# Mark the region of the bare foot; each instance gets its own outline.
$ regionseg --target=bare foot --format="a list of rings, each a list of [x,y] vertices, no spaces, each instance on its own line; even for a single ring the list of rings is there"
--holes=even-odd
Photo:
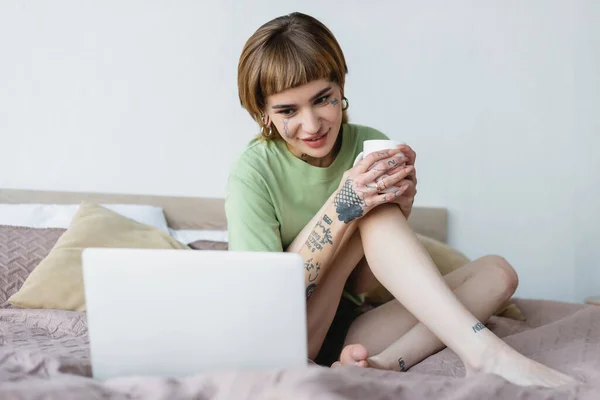
[[[396,370],[401,371],[397,365],[390,365],[377,357],[378,356],[369,357],[368,351],[362,344],[352,344],[347,346],[341,351],[340,360],[332,364],[331,368],[334,368],[344,366],[356,366],[366,368],[373,368],[385,370]]]
[[[489,349],[483,357],[484,361],[479,368],[466,366],[467,375],[477,372],[497,374],[515,385],[526,386],[556,387],[577,382],[575,379],[528,358],[506,345],[495,349]],[[368,367],[386,370],[401,370],[399,366],[379,359],[375,356],[369,357],[367,349],[362,344],[353,344],[345,346],[340,356],[340,361],[335,362],[331,367],[350,366]]]
[[[475,368],[466,366],[467,375],[476,372],[492,373],[500,376],[512,383],[522,386],[529,386],[556,387],[577,382],[576,380],[564,374],[528,358],[507,346],[499,349],[490,349],[485,356],[481,367]]]
[[[340,361],[337,361],[331,365],[331,368],[334,368],[342,366],[348,366],[352,365],[367,368],[365,367],[370,367],[368,359],[368,351],[363,345],[359,344],[353,344],[345,346],[340,356]]]

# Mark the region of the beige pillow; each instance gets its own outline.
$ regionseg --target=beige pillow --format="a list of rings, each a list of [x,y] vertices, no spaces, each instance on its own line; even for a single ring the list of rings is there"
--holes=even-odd
[[[21,289],[8,299],[8,303],[18,307],[85,311],[85,304],[82,273],[81,256],[83,248],[94,247],[171,249],[190,249],[174,239],[167,233],[150,226],[136,222],[100,206],[84,202],[80,206],[69,228],[59,239],[46,258],[42,260],[25,281]]]
[[[431,238],[418,234],[416,236],[427,251],[435,264],[442,275],[445,275],[469,263],[471,260],[462,253],[446,244]],[[393,297],[381,284],[376,289],[365,296],[366,301],[376,304],[380,304],[391,300]],[[523,321],[525,318],[519,308],[514,303],[509,303],[495,314],[496,315]]]

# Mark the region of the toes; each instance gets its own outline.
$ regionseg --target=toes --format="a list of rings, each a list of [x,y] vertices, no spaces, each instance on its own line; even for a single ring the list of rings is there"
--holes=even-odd
[[[357,365],[358,362],[366,361],[368,357],[368,351],[363,345],[359,344],[354,344],[350,345],[347,345],[342,351],[340,358],[342,365]]]
[[[351,350],[353,358],[358,361],[359,360],[365,360],[368,358],[369,354],[365,346],[364,346],[360,344],[357,344],[353,346]]]

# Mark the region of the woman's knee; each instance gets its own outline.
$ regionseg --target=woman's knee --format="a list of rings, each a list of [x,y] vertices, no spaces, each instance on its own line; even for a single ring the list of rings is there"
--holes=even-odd
[[[388,218],[395,214],[401,214],[400,208],[396,204],[390,203],[383,203],[385,204],[378,205],[357,221],[359,229],[361,229],[371,224],[371,222],[380,218]]]
[[[488,255],[480,259],[484,264],[486,269],[490,270],[490,273],[494,274],[502,293],[507,299],[512,296],[518,287],[519,281],[517,273],[504,257],[496,255]]]

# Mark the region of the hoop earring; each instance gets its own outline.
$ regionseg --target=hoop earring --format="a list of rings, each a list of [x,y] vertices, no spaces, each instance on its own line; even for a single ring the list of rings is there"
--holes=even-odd
[[[263,137],[267,138],[272,136],[272,127],[269,127],[269,130],[267,135],[265,132],[265,126],[262,126],[260,132]]]
[[[342,102],[342,110],[344,111],[348,109],[349,107],[349,102],[347,98],[345,97],[343,97]],[[345,100],[345,104],[344,106],[344,102]]]

